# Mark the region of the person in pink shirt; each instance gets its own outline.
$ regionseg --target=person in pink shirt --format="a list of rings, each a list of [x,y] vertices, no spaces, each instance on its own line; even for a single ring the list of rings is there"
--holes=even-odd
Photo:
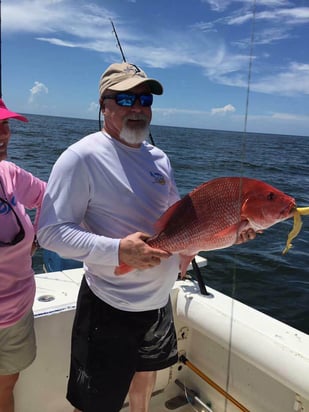
[[[36,225],[41,204],[45,189],[46,183],[6,159],[8,155],[8,146],[11,134],[9,123],[10,118],[26,122],[27,118],[9,110],[0,97],[0,412],[14,412],[14,406],[13,389],[21,371],[32,363],[36,355],[36,348],[32,308],[35,292],[34,272],[32,268],[32,253],[34,249],[34,244]],[[36,215],[33,224],[25,209],[36,209]]]

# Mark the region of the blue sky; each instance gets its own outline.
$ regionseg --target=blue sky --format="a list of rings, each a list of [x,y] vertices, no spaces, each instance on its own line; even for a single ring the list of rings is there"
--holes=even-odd
[[[278,133],[309,136],[309,0],[255,0],[254,43],[251,42],[254,0],[10,0],[2,0],[2,93],[7,106],[13,110],[27,113],[98,119],[98,81],[101,74],[110,63],[121,61],[121,55],[112,30],[110,19],[114,22],[127,61],[141,66],[149,76],[160,80],[164,87],[164,96],[155,96],[153,110],[153,124],[223,130],[245,130],[246,99],[248,86],[250,51],[252,47],[252,63],[247,124],[246,130],[254,132]]]

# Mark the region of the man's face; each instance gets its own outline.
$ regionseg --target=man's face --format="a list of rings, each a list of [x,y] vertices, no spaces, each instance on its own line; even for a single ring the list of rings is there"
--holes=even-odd
[[[146,139],[149,134],[149,126],[152,116],[151,106],[146,107],[142,106],[138,98],[136,100],[133,106],[129,107],[124,107],[117,104],[115,100],[110,98],[103,100],[102,110],[104,115],[104,129],[113,137],[132,147],[139,147],[142,142]],[[147,85],[140,85],[128,91],[131,94],[151,94]],[[117,94],[117,92],[111,91],[107,91],[105,94],[109,96],[113,96]]]

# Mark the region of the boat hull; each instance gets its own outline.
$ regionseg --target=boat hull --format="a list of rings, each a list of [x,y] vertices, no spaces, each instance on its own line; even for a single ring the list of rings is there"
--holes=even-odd
[[[196,282],[186,280],[176,282],[171,294],[178,337],[179,352],[208,377],[248,410],[256,412],[276,412],[309,411],[309,336],[216,291],[209,288],[210,297],[201,295]],[[34,307],[37,344],[37,358],[31,366],[22,372],[15,391],[16,412],[72,412],[72,407],[65,398],[70,356],[70,337],[79,285],[83,274],[83,269],[73,269],[66,271],[36,275],[37,290]],[[208,406],[210,411],[237,411],[241,410],[183,363],[180,362],[172,367],[159,372],[151,411],[192,411],[192,407],[187,404],[183,390],[175,382],[176,380],[195,392],[204,404]],[[195,405],[196,410],[202,410],[199,405]],[[129,411],[125,405],[123,412]]]

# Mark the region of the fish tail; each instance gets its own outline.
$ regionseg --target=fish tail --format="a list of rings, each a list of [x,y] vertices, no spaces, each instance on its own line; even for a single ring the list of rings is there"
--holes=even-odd
[[[121,263],[120,265],[115,268],[114,273],[116,275],[122,275],[127,273],[133,270],[133,268],[128,265],[124,263]]]

